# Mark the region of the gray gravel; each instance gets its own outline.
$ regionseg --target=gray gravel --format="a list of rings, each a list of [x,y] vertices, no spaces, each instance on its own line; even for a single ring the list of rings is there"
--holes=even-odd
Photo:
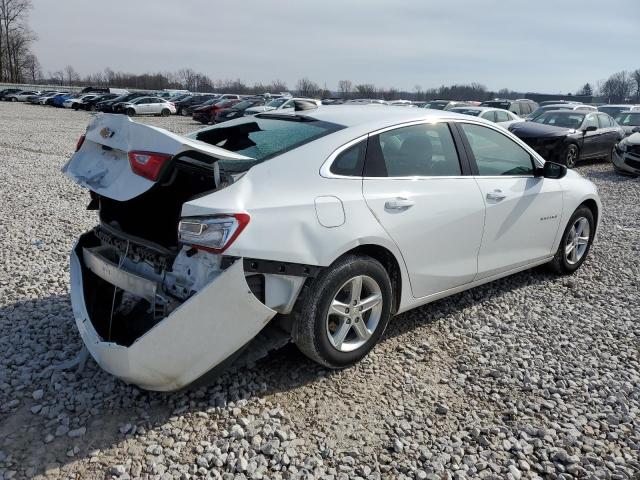
[[[640,302],[640,181],[616,176],[608,164],[595,162],[578,169],[597,183],[606,211],[598,241],[584,267],[573,277],[557,278],[538,268],[404,314],[393,321],[382,343],[359,366],[333,373],[316,366],[289,346],[250,367],[227,372],[209,387],[172,394],[150,394],[115,380],[89,360],[81,373],[46,368],[74,358],[81,346],[69,306],[67,257],[75,237],[95,224],[95,213],[85,211],[88,195],[59,173],[90,118],[88,113],[0,102],[0,416],[0,480],[12,478],[182,478],[246,479],[313,478],[353,479],[360,478],[598,478],[625,479],[640,475],[640,344],[638,333]],[[142,120],[183,134],[197,127],[187,118],[146,118]]]

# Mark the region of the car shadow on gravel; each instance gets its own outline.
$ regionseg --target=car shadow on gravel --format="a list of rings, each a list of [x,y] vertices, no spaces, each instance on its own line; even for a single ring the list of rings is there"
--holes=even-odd
[[[308,359],[290,344],[252,365],[226,371],[206,386],[169,393],[146,392],[118,381],[102,370],[91,358],[80,373],[75,368],[67,371],[54,370],[42,376],[44,365],[56,365],[69,358],[72,346],[79,350],[81,341],[75,327],[68,295],[19,302],[0,308],[0,324],[10,336],[28,331],[33,335],[34,324],[58,311],[59,332],[52,333],[50,323],[31,341],[37,343],[32,361],[37,367],[26,376],[19,365],[6,365],[8,356],[1,356],[0,380],[3,408],[0,412],[0,449],[33,474],[42,474],[46,469],[59,468],[91,456],[93,451],[120,448],[129,436],[122,425],[131,424],[147,429],[161,429],[174,415],[197,415],[208,410],[215,421],[225,422],[225,416],[210,407],[230,407],[250,398],[264,398],[279,393],[300,391],[302,387],[342,373],[325,369]],[[539,268],[460,293],[400,315],[392,320],[381,341],[381,348],[393,338],[404,335],[417,328],[432,327],[437,320],[443,321],[469,307],[516,289],[551,281],[556,277]],[[77,437],[70,437],[69,432],[86,427],[86,432]],[[7,402],[18,399],[19,405],[6,408]],[[38,390],[44,391],[42,400],[32,393]],[[30,358],[21,358],[26,366]],[[59,338],[67,339],[66,346]]]

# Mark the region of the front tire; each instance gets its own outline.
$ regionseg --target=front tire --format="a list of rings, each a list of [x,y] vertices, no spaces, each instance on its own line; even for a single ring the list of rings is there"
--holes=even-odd
[[[168,117],[170,114],[170,110],[168,109],[163,109],[161,112],[161,116],[166,117]]]
[[[579,159],[579,150],[576,144],[569,144],[566,149],[564,162],[567,168],[574,168]]]
[[[130,117],[132,117],[136,115],[136,113],[134,109],[133,108],[129,108],[126,110],[126,114]]]
[[[572,274],[583,264],[590,250],[595,233],[595,222],[593,214],[591,210],[585,206],[580,206],[571,217],[564,232],[558,249],[554,258],[550,263],[550,267],[557,273],[564,275]]]
[[[313,282],[303,296],[292,334],[294,341],[302,353],[323,366],[335,369],[348,367],[358,362],[371,350],[383,334],[391,315],[393,295],[391,281],[385,268],[376,260],[370,257],[349,255],[339,259],[326,269]]]

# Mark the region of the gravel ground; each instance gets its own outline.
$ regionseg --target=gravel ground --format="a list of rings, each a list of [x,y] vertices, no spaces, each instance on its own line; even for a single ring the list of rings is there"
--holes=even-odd
[[[378,347],[359,366],[333,373],[313,364],[289,345],[252,366],[227,372],[209,387],[172,394],[148,393],[114,380],[90,359],[81,373],[47,368],[73,358],[82,346],[72,316],[68,293],[68,253],[76,236],[96,224],[95,213],[84,210],[89,196],[59,173],[91,115],[46,107],[0,103],[0,111],[0,403],[0,478],[71,478],[75,479],[134,478],[222,478],[226,479],[333,478],[455,478],[640,478],[640,343],[638,333],[640,298],[640,181],[617,176],[607,163],[590,163],[578,169],[597,183],[606,210],[598,240],[583,268],[572,277],[558,278],[539,268],[466,292],[396,317]],[[183,133],[197,128],[190,119],[173,117],[140,120]]]

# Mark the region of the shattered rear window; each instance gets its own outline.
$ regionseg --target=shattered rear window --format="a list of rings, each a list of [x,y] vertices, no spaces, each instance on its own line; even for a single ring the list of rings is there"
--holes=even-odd
[[[254,165],[296,148],[346,127],[314,119],[310,117],[293,115],[267,118],[251,117],[228,123],[221,124],[195,133],[190,137],[251,158],[253,160],[226,160],[220,161],[220,167],[226,171],[235,172],[241,172],[249,169]]]

